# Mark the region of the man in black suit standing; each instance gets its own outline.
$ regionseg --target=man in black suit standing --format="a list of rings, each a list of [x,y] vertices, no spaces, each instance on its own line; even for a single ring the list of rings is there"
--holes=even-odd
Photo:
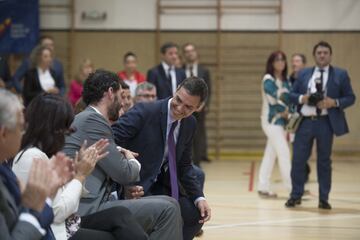
[[[205,127],[206,119],[206,115],[209,110],[210,97],[211,91],[211,83],[209,71],[205,66],[199,64],[199,59],[197,51],[195,45],[191,43],[186,43],[183,47],[183,54],[185,59],[185,63],[183,67],[186,73],[186,77],[190,77],[194,76],[202,78],[204,80],[208,87],[209,96],[204,107],[197,112],[193,113],[197,121],[197,129],[194,136],[193,147],[193,161],[195,165],[199,166],[201,161],[209,162],[209,159],[207,155],[207,142],[206,125]]]
[[[173,96],[175,93],[178,85],[186,78],[184,70],[179,68],[176,68],[175,65],[178,55],[178,47],[175,43],[169,42],[163,45],[160,50],[162,57],[162,62],[158,65],[148,71],[147,76],[147,81],[154,84],[156,86],[157,94],[158,99],[162,99]]]
[[[191,158],[191,154],[193,137],[196,127],[196,121],[192,114],[203,105],[207,98],[208,92],[206,84],[202,79],[195,77],[191,77],[184,80],[179,86],[174,97],[161,100],[150,103],[138,103],[126,113],[112,126],[116,143],[120,146],[124,147],[139,153],[138,159],[141,164],[140,179],[139,185],[143,187],[145,195],[169,195],[178,200],[181,208],[181,212],[184,223],[183,230],[183,236],[184,240],[192,239],[200,230],[204,222],[210,220],[211,212],[199,183],[194,173]]]

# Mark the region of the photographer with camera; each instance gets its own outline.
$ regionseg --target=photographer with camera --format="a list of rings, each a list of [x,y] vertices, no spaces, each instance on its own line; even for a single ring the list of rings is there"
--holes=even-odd
[[[334,134],[337,136],[345,135],[349,131],[345,116],[344,109],[352,105],[355,101],[355,96],[352,89],[347,71],[330,65],[332,53],[332,49],[329,43],[322,41],[313,46],[313,56],[317,66],[310,68],[306,68],[299,72],[298,78],[294,85],[290,95],[290,102],[301,106],[301,113],[304,117],[297,130],[295,136],[291,174],[292,184],[292,189],[289,200],[285,203],[285,207],[294,207],[301,204],[301,198],[304,192],[305,175],[306,163],[310,156],[313,143],[316,139],[317,149],[317,171],[319,186],[319,208],[330,210],[331,206],[328,201],[329,194],[331,187],[331,157],[333,138]]]

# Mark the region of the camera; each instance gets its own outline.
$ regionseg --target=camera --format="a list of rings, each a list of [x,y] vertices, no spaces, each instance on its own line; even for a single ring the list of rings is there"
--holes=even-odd
[[[309,96],[308,102],[308,105],[312,106],[316,106],[318,103],[319,102],[324,99],[324,94],[321,92],[317,92],[312,94]]]

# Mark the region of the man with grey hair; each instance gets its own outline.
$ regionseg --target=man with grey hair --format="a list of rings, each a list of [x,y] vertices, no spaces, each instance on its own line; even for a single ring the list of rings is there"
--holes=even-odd
[[[51,167],[65,168],[69,162],[63,158],[56,162],[59,164],[50,166],[48,162],[37,159],[34,159],[30,172],[27,184],[21,191],[20,183],[11,169],[6,159],[13,157],[19,151],[24,124],[23,107],[18,98],[10,92],[0,88],[0,185],[0,227],[1,239],[26,239],[28,240],[45,238],[48,239],[52,237],[52,231],[45,232],[47,228],[49,231],[54,216],[51,206],[45,203],[46,198],[54,194],[60,186],[62,179],[58,177],[53,177],[53,174],[59,173]]]
[[[134,101],[135,103],[142,102],[152,102],[156,100],[157,98],[156,90],[156,86],[153,84],[149,82],[143,82],[136,87]]]

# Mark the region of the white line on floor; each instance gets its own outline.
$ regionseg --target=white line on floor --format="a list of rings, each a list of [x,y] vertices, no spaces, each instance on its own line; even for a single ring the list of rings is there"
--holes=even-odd
[[[212,229],[227,228],[231,228],[245,226],[255,225],[272,224],[281,223],[302,222],[318,220],[328,220],[349,219],[353,219],[360,218],[360,215],[338,215],[336,216],[321,216],[317,217],[301,218],[295,218],[279,220],[255,221],[257,222],[247,222],[235,224],[227,224],[212,226],[204,226],[203,229],[205,230]]]

